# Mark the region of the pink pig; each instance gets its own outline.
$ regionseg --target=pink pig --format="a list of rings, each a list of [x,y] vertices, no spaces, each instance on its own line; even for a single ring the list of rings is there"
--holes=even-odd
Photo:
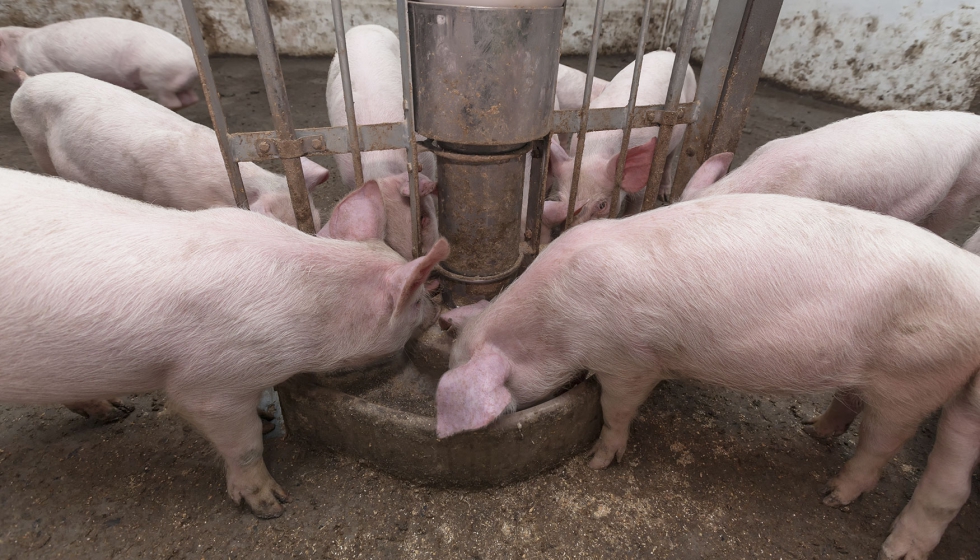
[[[590,466],[602,469],[625,453],[629,426],[639,407],[662,379],[685,379],[755,393],[810,393],[838,390],[830,409],[812,423],[815,436],[832,437],[841,434],[864,406],[856,453],[830,482],[825,504],[843,506],[876,486],[881,470],[929,413],[947,402],[937,444],[917,492],[885,546],[885,558],[923,557],[936,545],[946,526],[969,496],[970,477],[980,452],[980,259],[907,222],[857,209],[801,198],[776,195],[733,195],[677,204],[622,220],[600,220],[571,229],[552,243],[514,283],[463,328],[452,350],[449,370],[440,381],[437,393],[437,430],[439,438],[488,425],[504,411],[542,401],[585,368],[599,380],[604,423]]]
[[[610,200],[615,184],[615,171],[623,138],[621,130],[588,132],[586,137],[577,196],[574,224],[610,215]],[[628,195],[639,195],[646,185],[659,127],[632,129],[622,184],[623,191]],[[574,165],[574,155],[569,155],[558,143],[552,141],[549,172],[557,181],[557,199],[546,201],[543,218],[544,228],[550,229],[566,219]],[[638,106],[664,103],[674,59],[673,52],[655,51],[644,54],[637,100]],[[591,108],[625,107],[629,100],[633,71],[632,62],[614,77],[591,104]],[[693,101],[696,85],[693,70],[688,66],[681,97],[681,103]],[[682,140],[686,126],[678,125],[671,136],[670,151],[675,150]],[[577,145],[577,134],[570,140],[573,148]]]
[[[721,194],[744,193],[777,193],[828,201],[887,214],[919,225],[941,235],[968,216],[980,201],[980,116],[969,113],[948,111],[882,111],[842,120],[800,135],[771,141],[760,148],[739,168],[725,177],[733,156],[729,152],[709,157],[688,183],[680,200],[689,200]]]
[[[11,100],[11,115],[42,171],[131,198],[183,210],[196,210],[236,205],[214,131],[191,121],[133,92],[77,73],[51,73],[27,78]],[[285,178],[245,161],[239,164],[251,210],[291,225],[296,225]],[[303,169],[309,191],[327,179],[329,171],[304,157]],[[314,207],[314,224],[320,228],[320,215]]]
[[[196,103],[198,98],[194,88],[198,81],[198,73],[192,51],[188,45],[168,32],[139,22],[109,17],[99,17],[58,22],[41,28],[8,27],[0,28],[0,74],[11,80],[13,67],[20,67],[30,75],[54,72],[76,72],[131,90],[147,89],[159,103],[170,109],[179,109]]]
[[[400,55],[398,39],[389,29],[376,25],[362,25],[351,28],[345,35],[347,46],[356,120],[358,125],[404,122],[404,115]],[[409,200],[409,180],[405,149],[361,152],[364,181],[376,181],[381,190],[387,215],[385,241],[400,254],[408,259],[412,256],[411,215]],[[435,192],[435,156],[430,152],[420,152],[419,157],[420,164],[419,185],[423,250],[427,250],[438,239],[438,223]],[[326,96],[331,126],[347,126],[339,59],[335,56],[330,65]],[[336,154],[335,158],[345,186],[352,190],[355,185],[352,157],[348,154]]]
[[[433,266],[448,255],[448,243],[440,239],[426,256],[407,262],[381,242],[382,216],[358,216],[356,231],[338,232],[340,237],[363,239],[366,231],[376,237],[360,242],[317,238],[253,213],[231,208],[186,212],[146,204],[56,178],[0,168],[0,195],[13,210],[0,214],[0,374],[0,400],[11,403],[55,403],[108,398],[129,393],[164,390],[177,409],[213,443],[225,461],[228,493],[236,503],[244,499],[258,517],[279,517],[288,494],[271,477],[263,461],[262,428],[256,410],[261,392],[297,373],[360,367],[400,351],[410,336],[434,322],[438,312],[422,288]],[[359,200],[351,199],[334,210],[336,223],[353,223],[344,216]]]

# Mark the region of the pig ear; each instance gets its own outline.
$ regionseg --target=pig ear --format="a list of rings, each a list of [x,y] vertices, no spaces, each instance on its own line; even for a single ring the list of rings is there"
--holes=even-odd
[[[650,141],[630,149],[627,152],[622,183],[622,189],[628,193],[636,193],[643,189],[646,185],[652,161],[657,138],[653,137]],[[619,155],[612,157],[607,165],[607,172],[609,176],[614,178]]]
[[[450,250],[449,245],[445,238],[440,238],[432,247],[427,254],[403,265],[393,273],[391,285],[396,295],[394,316],[399,315],[416,299],[419,289],[425,284],[433,268],[441,261],[448,257]]]
[[[424,175],[420,174],[419,177],[419,196],[427,196],[435,191],[437,183],[431,180]],[[404,173],[405,181],[401,185],[400,192],[402,196],[407,198],[410,197],[410,181],[408,173]]]
[[[593,78],[592,88],[591,95],[591,101],[595,101],[595,100],[605,89],[609,82],[605,80],[598,78]]]
[[[487,426],[503,413],[513,399],[505,384],[511,372],[510,362],[494,349],[473,357],[466,363],[445,373],[439,381],[436,395],[437,413],[437,438],[444,438],[463,431],[474,430]]]
[[[249,203],[249,209],[252,211],[274,219],[278,219],[274,213],[270,204],[271,200],[270,197],[261,195],[254,200],[255,201]]]
[[[333,210],[329,222],[325,228],[326,234],[321,236],[336,239],[359,241],[379,240],[383,239],[385,228],[385,214],[383,200],[377,182],[372,180],[365,183],[360,188],[353,191],[340,201]]]
[[[542,216],[542,223],[548,227],[553,227],[565,221],[567,214],[568,203],[564,201],[559,200],[557,201],[545,201]]]
[[[691,178],[687,184],[682,194],[681,198],[685,200],[699,196],[699,192],[721,179],[728,171],[733,160],[734,154],[730,152],[723,152],[714,155],[707,159],[699,168]]]
[[[572,159],[560,144],[557,135],[553,135],[550,146],[549,169],[549,173],[554,176],[558,175],[561,166],[566,162]]]
[[[308,191],[312,193],[316,187],[326,181],[329,176],[329,170],[326,168],[304,157],[301,157],[302,169]]]

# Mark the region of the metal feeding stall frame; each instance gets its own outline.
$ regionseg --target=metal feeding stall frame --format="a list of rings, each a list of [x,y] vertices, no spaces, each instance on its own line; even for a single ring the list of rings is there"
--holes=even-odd
[[[295,129],[266,0],[245,0],[275,130],[229,133],[193,0],[181,0],[188,32],[202,82],[204,95],[238,207],[249,208],[238,162],[281,159],[298,225],[305,233],[315,234],[300,156],[351,153],[357,187],[363,183],[362,151],[406,149],[414,256],[422,254],[419,183],[419,151],[431,150],[437,156],[440,234],[448,238],[454,252],[436,269],[442,278],[444,302],[452,305],[494,295],[534,259],[540,249],[540,232],[547,187],[551,136],[577,134],[573,173],[565,227],[570,227],[575,210],[586,131],[623,130],[612,202],[618,199],[632,129],[660,126],[643,202],[626,211],[650,210],[657,205],[662,177],[674,171],[674,183],[665,203],[678,199],[686,182],[705,158],[717,153],[736,149],[783,0],[718,0],[693,102],[681,104],[681,93],[704,0],[687,0],[664,104],[637,107],[637,93],[653,0],[644,0],[629,101],[625,107],[590,109],[590,101],[602,27],[604,0],[597,0],[581,109],[554,111],[553,104],[565,6],[504,8],[445,5],[434,2],[396,0],[405,117],[403,122],[357,125],[340,0],[331,2],[348,126]],[[679,125],[687,125],[681,148],[668,158],[670,139]],[[527,216],[520,216],[521,196],[527,188]],[[611,218],[619,213],[619,204],[611,204]],[[524,98],[511,94],[524,86]],[[530,178],[524,179],[529,154]]]

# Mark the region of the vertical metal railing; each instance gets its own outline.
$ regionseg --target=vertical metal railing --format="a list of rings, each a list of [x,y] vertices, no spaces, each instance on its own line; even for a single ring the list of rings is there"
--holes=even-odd
[[[341,0],[331,0],[337,49],[335,56],[339,58],[339,63],[347,122],[348,143],[352,160],[355,182],[355,188],[359,188],[363,183],[363,170],[361,156],[360,142],[356,119],[345,34],[345,25],[343,20],[342,5]]]
[[[639,85],[644,54],[647,30],[649,26],[649,20],[652,0],[646,0],[640,27],[633,72],[630,95],[627,105],[627,121],[623,131],[623,136],[616,167],[613,192],[610,201],[610,207],[609,218],[616,218],[619,212],[619,198],[632,128],[632,123],[635,116],[636,99],[638,95]]]
[[[653,159],[650,169],[643,201],[642,210],[652,209],[656,201],[660,183],[665,170],[667,157],[670,151],[670,142],[674,128],[677,123],[676,112],[679,106],[693,45],[694,33],[698,21],[703,0],[688,0],[681,29],[664,107],[665,111],[663,121],[659,127],[658,140],[654,150]]]
[[[582,106],[579,113],[581,119],[577,139],[572,178],[570,188],[567,212],[564,226],[565,230],[571,227],[575,214],[575,208],[581,172],[581,166],[588,127],[589,110],[591,103],[591,95],[601,32],[604,0],[598,0],[594,17],[592,41],[586,75],[586,80]]]
[[[236,205],[243,209],[248,210],[249,206],[239,166],[229,144],[229,133],[221,105],[206,46],[202,34],[201,28],[194,5],[192,0],[181,0],[186,30],[191,41],[192,50],[201,80],[203,93],[214,128],[222,158],[228,174]]]
[[[415,130],[415,122],[412,74],[410,55],[411,39],[407,4],[406,0],[397,0],[398,24],[403,90],[403,98],[406,128],[406,152],[408,163],[413,256],[417,258],[422,254],[422,246],[420,222],[421,202],[419,195],[419,166],[418,147]]]
[[[300,158],[304,153],[302,143],[297,138],[293,123],[280,62],[276,46],[270,17],[266,0],[245,0],[247,10],[256,46],[258,58],[277,136],[277,149],[284,169],[291,200],[298,228],[306,233],[315,234],[311,205]]]

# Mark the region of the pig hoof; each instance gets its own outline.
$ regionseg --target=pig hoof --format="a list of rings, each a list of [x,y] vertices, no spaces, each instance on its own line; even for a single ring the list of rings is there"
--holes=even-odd
[[[821,442],[828,443],[847,431],[848,426],[832,426],[823,421],[821,417],[818,417],[803,421],[803,431],[811,437]]]
[[[245,499],[254,515],[261,519],[272,519],[281,516],[285,510],[283,503],[287,503],[291,500],[286,492],[277,484],[273,482],[270,487],[258,489],[250,495],[246,495]]]
[[[622,457],[623,451],[621,450],[617,451],[615,448],[603,444],[601,438],[592,448],[593,457],[589,463],[589,467],[596,470],[606,469],[611,464],[614,458],[617,460]]]
[[[70,410],[84,417],[93,419],[100,423],[105,424],[116,422],[125,418],[134,410],[133,406],[127,405],[118,400],[95,400],[72,403],[64,405]]]
[[[262,434],[265,435],[274,431],[276,427],[274,422],[270,421],[263,418],[262,421]]]

